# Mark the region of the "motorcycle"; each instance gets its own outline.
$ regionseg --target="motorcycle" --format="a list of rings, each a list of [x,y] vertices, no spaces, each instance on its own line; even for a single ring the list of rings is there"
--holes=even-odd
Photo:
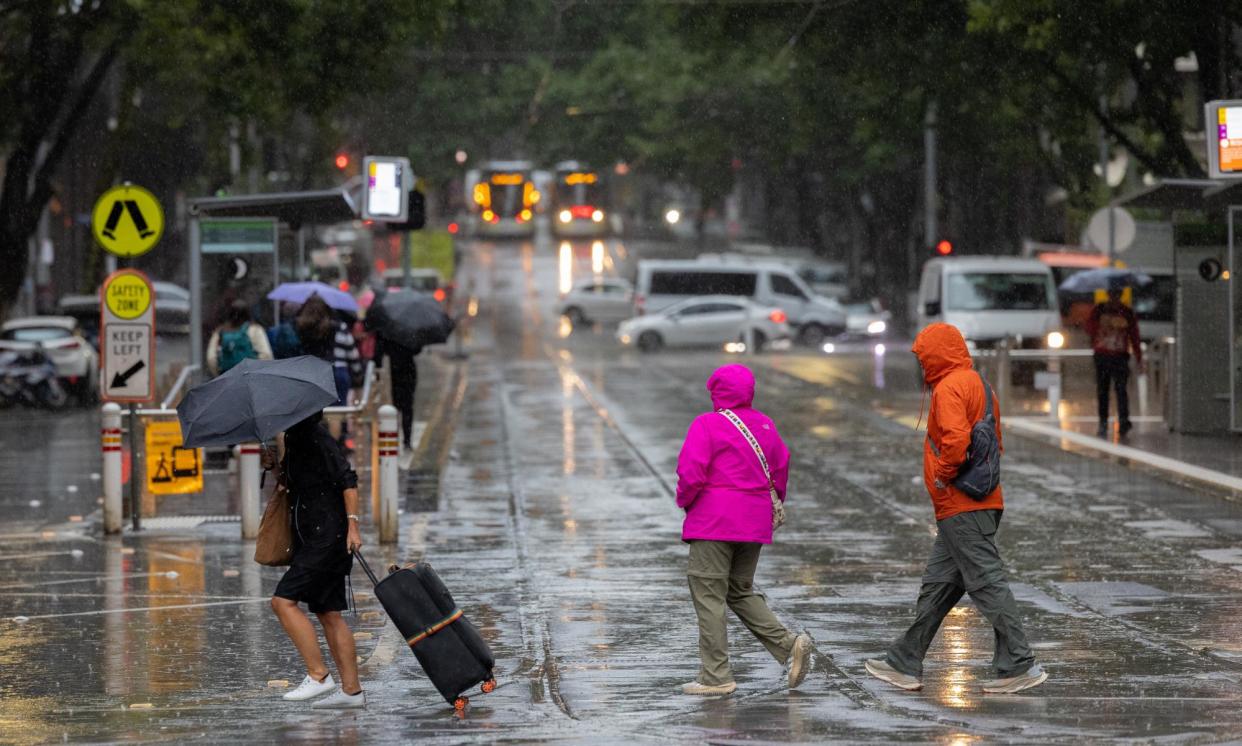
[[[19,403],[24,406],[57,410],[65,406],[68,400],[68,393],[57,376],[54,364],[40,346],[31,350],[19,352],[11,351],[0,353],[0,406],[11,406]]]

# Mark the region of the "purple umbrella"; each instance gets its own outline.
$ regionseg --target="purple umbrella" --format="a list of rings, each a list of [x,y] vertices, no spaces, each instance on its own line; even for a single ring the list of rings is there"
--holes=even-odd
[[[321,282],[313,281],[304,282],[288,282],[280,284],[265,297],[270,300],[303,304],[313,295],[319,295],[330,308],[357,314],[359,307],[355,299],[348,293]]]

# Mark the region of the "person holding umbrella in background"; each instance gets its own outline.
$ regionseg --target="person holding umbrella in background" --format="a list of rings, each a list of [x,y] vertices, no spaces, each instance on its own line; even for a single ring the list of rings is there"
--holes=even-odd
[[[338,395],[337,406],[347,405],[350,388],[362,377],[361,359],[353,336],[347,324],[334,316],[326,301],[316,293],[307,299],[296,316],[295,325],[303,351],[332,364]]]
[[[1120,438],[1126,437],[1133,427],[1130,417],[1127,386],[1130,374],[1130,356],[1132,352],[1140,374],[1145,372],[1138,319],[1133,310],[1122,301],[1125,288],[1149,285],[1153,282],[1149,276],[1132,270],[1113,268],[1099,268],[1078,273],[1065,280],[1060,286],[1061,291],[1076,293],[1092,293],[1100,289],[1106,289],[1108,300],[1095,306],[1086,321],[1085,329],[1091,339],[1096,376],[1099,426],[1098,434],[1102,439],[1108,435],[1110,387],[1116,392]]]
[[[1133,427],[1130,417],[1127,387],[1130,373],[1130,354],[1132,350],[1140,375],[1145,371],[1138,320],[1133,311],[1122,302],[1123,287],[1115,286],[1108,289],[1106,302],[1096,304],[1086,322],[1086,330],[1091,338],[1096,375],[1099,426],[1098,433],[1100,437],[1107,437],[1110,405],[1108,389],[1113,388],[1116,393],[1120,437],[1125,438]]]
[[[365,330],[374,332],[377,338],[376,365],[381,365],[381,357],[386,354],[391,362],[392,399],[402,416],[403,447],[409,451],[412,446],[413,408],[417,377],[417,370],[414,358],[427,345],[444,343],[455,328],[454,322],[431,296],[415,293],[407,288],[379,293],[364,319]]]

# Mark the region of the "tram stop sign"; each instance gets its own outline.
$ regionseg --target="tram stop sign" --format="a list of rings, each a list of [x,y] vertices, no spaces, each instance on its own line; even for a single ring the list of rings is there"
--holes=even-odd
[[[150,251],[161,239],[164,228],[164,213],[161,205],[151,192],[141,187],[129,184],[123,184],[107,190],[96,202],[92,212],[92,231],[99,245],[110,253],[123,258],[137,257]]]
[[[104,399],[121,402],[150,402],[155,396],[154,321],[154,292],[150,281],[145,274],[129,268],[113,273],[106,279],[101,289],[100,351],[102,356],[101,375],[101,389]]]

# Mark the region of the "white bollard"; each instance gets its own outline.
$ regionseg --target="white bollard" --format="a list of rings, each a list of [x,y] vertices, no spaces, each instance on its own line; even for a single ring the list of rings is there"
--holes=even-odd
[[[398,411],[393,405],[382,405],[378,412],[378,429],[376,443],[379,459],[379,508],[375,515],[380,543],[396,543],[398,534],[399,436]]]
[[[1149,401],[1148,397],[1149,391],[1148,380],[1148,376],[1146,372],[1140,372],[1137,377],[1137,394],[1140,416],[1147,416],[1149,412]]]
[[[1061,385],[1058,383],[1051,383],[1048,388],[1049,416],[1054,422],[1059,421],[1059,411],[1061,400]]]
[[[242,539],[252,539],[257,537],[261,518],[260,477],[261,479],[260,445],[253,443],[246,443],[237,447],[239,484],[241,493],[240,498]]]
[[[122,491],[122,444],[121,407],[112,401],[102,406],[101,428],[102,476],[104,495],[104,529],[107,534],[121,533],[123,518]]]

